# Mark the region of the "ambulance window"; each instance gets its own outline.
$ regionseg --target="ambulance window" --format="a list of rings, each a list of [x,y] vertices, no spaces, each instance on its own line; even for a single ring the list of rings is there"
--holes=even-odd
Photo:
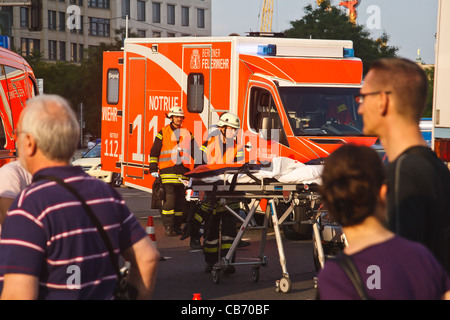
[[[203,74],[199,73],[191,73],[188,77],[187,100],[187,111],[195,113],[200,113],[203,111],[204,103],[204,78]]]
[[[119,100],[119,90],[120,92],[119,84],[120,74],[118,69],[109,69],[107,72],[107,100],[108,104],[118,104]]]
[[[256,132],[265,131],[268,139],[278,140],[281,144],[288,145],[287,137],[282,124],[275,102],[271,93],[267,90],[254,87],[251,92],[250,105],[250,125]]]

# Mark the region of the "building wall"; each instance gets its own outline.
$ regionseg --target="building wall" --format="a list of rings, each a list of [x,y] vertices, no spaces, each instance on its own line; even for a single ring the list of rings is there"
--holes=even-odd
[[[80,61],[82,51],[91,46],[97,46],[103,42],[108,43],[114,40],[116,29],[125,28],[126,23],[125,14],[129,14],[128,19],[128,29],[130,33],[137,34],[147,37],[194,36],[211,36],[211,0],[141,0],[140,7],[145,4],[145,20],[137,21],[144,16],[138,14],[138,0],[43,0],[42,30],[33,32],[24,25],[23,12],[26,8],[13,7],[12,46],[14,50],[21,50],[23,56],[30,54],[33,49],[39,48],[44,60],[67,61]],[[74,9],[79,9],[82,19],[82,30],[74,29],[75,16],[72,11],[67,12],[68,6],[75,5]],[[153,3],[158,3],[160,8],[160,22],[155,22],[153,18]],[[174,24],[169,24],[168,17],[169,6],[173,7],[175,16]],[[198,27],[197,20],[199,11],[204,11],[204,26]],[[189,22],[187,26],[182,26],[182,12],[189,12]],[[56,25],[49,23],[52,19],[51,15],[56,16]],[[56,46],[56,53],[52,54],[51,47]],[[106,1],[109,1],[109,7],[105,5]],[[49,15],[49,11],[56,12]]]

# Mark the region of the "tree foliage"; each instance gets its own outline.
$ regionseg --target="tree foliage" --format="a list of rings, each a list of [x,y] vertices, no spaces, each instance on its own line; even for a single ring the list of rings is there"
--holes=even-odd
[[[351,23],[348,18],[347,14],[337,7],[330,5],[329,1],[323,1],[315,10],[311,4],[305,7],[305,15],[301,19],[290,22],[292,27],[284,32],[286,37],[292,38],[350,40],[353,41],[355,56],[361,58],[363,62],[364,73],[367,72],[371,62],[379,58],[395,56],[398,49],[397,47],[388,46],[389,36],[384,32],[379,39],[375,40],[370,38],[370,33],[364,26]]]

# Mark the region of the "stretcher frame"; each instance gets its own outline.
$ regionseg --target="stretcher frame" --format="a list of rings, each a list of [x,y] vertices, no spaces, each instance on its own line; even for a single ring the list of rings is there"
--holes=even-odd
[[[237,235],[225,257],[220,257],[220,249],[219,252],[219,262],[215,264],[212,270],[213,283],[219,283],[221,271],[231,266],[246,265],[252,265],[252,277],[256,283],[259,279],[259,270],[261,266],[266,267],[268,262],[264,254],[270,217],[272,221],[282,273],[281,278],[277,280],[275,284],[277,292],[289,293],[291,289],[291,282],[287,268],[287,262],[284,250],[280,229],[280,227],[294,210],[295,206],[302,205],[309,205],[313,208],[315,204],[320,198],[316,185],[310,185],[301,183],[295,184],[287,184],[265,179],[260,179],[259,183],[229,184],[227,178],[228,174],[235,175],[238,171],[233,170],[224,172],[223,179],[212,183],[203,183],[197,184],[191,179],[190,188],[199,195],[200,200],[204,199],[205,195],[209,193],[214,193],[215,199],[223,204],[227,211],[242,223]],[[242,262],[231,262],[240,241],[245,232],[248,228],[255,229],[262,229],[259,255],[254,261]],[[249,199],[251,202],[251,208],[247,208],[247,215],[245,219],[227,205],[227,202],[235,202],[237,201],[246,203]],[[263,225],[257,227],[253,218],[262,199],[267,199],[267,203]],[[277,208],[276,204],[281,201],[289,205],[283,214],[278,218]],[[311,223],[310,220],[304,223]]]

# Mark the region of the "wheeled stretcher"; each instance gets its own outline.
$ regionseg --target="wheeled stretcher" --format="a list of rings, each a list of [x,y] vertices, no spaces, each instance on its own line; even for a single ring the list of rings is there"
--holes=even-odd
[[[214,175],[210,174],[196,177],[194,173],[188,174],[191,178],[188,188],[192,190],[195,197],[190,197],[191,201],[201,201],[207,198],[221,202],[228,212],[241,222],[241,226],[226,256],[219,259],[212,271],[213,283],[219,283],[221,271],[230,266],[247,265],[252,265],[252,277],[255,282],[259,280],[259,270],[261,266],[267,266],[268,261],[264,254],[269,224],[271,219],[275,236],[282,273],[280,278],[276,282],[276,288],[278,292],[288,293],[291,289],[291,282],[287,268],[286,257],[284,251],[280,228],[283,224],[290,223],[288,217],[292,214],[296,206],[303,206],[314,208],[320,199],[318,191],[320,168],[313,168],[314,173],[308,172],[307,179],[295,178],[293,166],[289,172],[291,181],[280,182],[280,175],[275,178],[276,166],[284,165],[278,161],[274,161],[269,169],[259,168],[249,165],[225,169]],[[247,262],[234,262],[233,259],[236,249],[247,229],[262,229],[259,256]],[[230,203],[240,202],[244,205],[246,213],[245,218],[227,205]],[[255,213],[260,210],[265,212],[262,226],[258,226],[255,222]],[[302,170],[308,168],[301,164]],[[302,223],[312,223],[309,220]]]

